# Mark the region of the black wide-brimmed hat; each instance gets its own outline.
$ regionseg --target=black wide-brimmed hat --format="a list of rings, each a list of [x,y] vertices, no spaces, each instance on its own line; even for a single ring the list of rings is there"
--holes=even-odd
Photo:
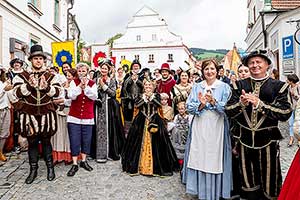
[[[22,67],[23,65],[24,64],[22,60],[18,58],[15,58],[11,60],[10,63],[10,67],[13,68],[14,64],[17,63],[21,64]]]
[[[134,64],[138,64],[141,70],[141,65],[139,61],[139,60],[136,59],[132,61],[130,68],[132,71],[132,67]]]
[[[46,56],[44,52],[43,53],[43,49],[41,45],[35,44],[37,45],[33,45],[30,49],[30,54],[28,58],[28,60],[31,60],[33,57],[38,56],[42,56],[45,60],[46,58]]]
[[[248,62],[250,58],[256,57],[260,57],[263,58],[267,61],[269,65],[272,63],[271,59],[269,58],[267,54],[267,50],[255,50],[257,51],[253,51],[249,53],[249,55],[242,59],[242,63],[246,66],[248,66]]]

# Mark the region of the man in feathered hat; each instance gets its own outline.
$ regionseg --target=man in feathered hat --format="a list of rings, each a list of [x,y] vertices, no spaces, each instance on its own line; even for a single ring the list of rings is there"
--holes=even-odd
[[[47,180],[52,181],[55,177],[52,153],[52,147],[50,141],[51,136],[55,134],[57,129],[56,118],[56,107],[53,101],[53,97],[58,97],[61,89],[59,84],[55,78],[55,76],[46,71],[44,67],[46,56],[44,53],[41,45],[33,45],[30,50],[30,55],[28,58],[32,65],[32,72],[24,71],[13,79],[14,89],[14,95],[18,100],[13,107],[20,113],[20,132],[22,136],[27,138],[29,146],[28,147],[28,153],[30,168],[30,172],[25,181],[26,184],[31,184],[37,176],[38,162],[39,157],[38,146],[40,141],[42,144],[43,155],[47,166]]]
[[[131,64],[130,71],[131,69],[130,73],[126,74],[122,87],[121,91],[121,95],[122,107],[124,112],[125,126],[125,132],[128,132],[127,131],[130,126],[133,116],[134,107],[134,103],[137,97],[138,97],[142,94],[143,90],[143,84],[142,80],[139,79],[139,75],[138,75],[141,68],[141,64],[138,60],[134,60]]]
[[[237,127],[232,129],[233,136],[236,140],[235,154],[238,155],[241,172],[241,183],[237,184],[243,191],[244,196],[241,198],[250,200],[263,199],[277,199],[281,187],[282,179],[280,167],[279,149],[279,140],[283,138],[278,127],[278,122],[288,120],[292,113],[291,105],[288,100],[288,90],[289,84],[270,78],[268,71],[271,61],[267,55],[265,50],[259,50],[250,53],[243,61],[244,65],[249,67],[251,77],[237,81],[232,86],[232,95],[226,106],[226,111],[229,116]]]
[[[170,67],[168,63],[163,63],[160,70],[161,76],[162,74],[162,78],[159,82],[158,80],[157,91],[159,93],[165,93],[169,95],[170,96],[171,89],[175,86],[176,82],[172,76],[171,77],[171,72]],[[168,105],[170,106],[172,105],[172,101],[170,98],[168,101]]]

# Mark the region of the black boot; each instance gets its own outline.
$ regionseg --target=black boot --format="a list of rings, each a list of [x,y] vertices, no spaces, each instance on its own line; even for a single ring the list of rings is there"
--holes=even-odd
[[[54,166],[52,156],[51,158],[48,158],[47,162],[46,160],[47,170],[47,180],[50,181],[54,180],[55,178]]]
[[[41,140],[42,144],[44,159],[46,163],[47,169],[47,180],[50,181],[54,180],[55,178],[54,166],[53,162],[52,151],[52,147],[50,142],[50,138],[44,138]]]
[[[25,181],[26,184],[30,184],[34,181],[37,176],[37,174],[38,164],[36,163],[30,163],[30,172],[28,176]]]

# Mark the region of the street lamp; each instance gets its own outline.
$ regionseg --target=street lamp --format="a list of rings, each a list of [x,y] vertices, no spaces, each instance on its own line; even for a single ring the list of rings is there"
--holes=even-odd
[[[294,38],[296,42],[296,43],[300,45],[300,38],[296,37],[298,36],[299,33],[300,35],[300,19],[296,20],[290,20],[285,23],[298,23],[296,25],[296,29],[297,29],[294,34]]]

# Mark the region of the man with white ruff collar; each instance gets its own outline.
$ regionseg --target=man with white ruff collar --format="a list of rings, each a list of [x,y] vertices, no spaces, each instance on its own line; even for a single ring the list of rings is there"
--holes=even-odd
[[[55,134],[57,129],[56,118],[56,108],[53,102],[53,97],[58,97],[61,89],[59,83],[56,81],[55,76],[46,71],[44,65],[46,57],[43,51],[42,46],[38,45],[33,45],[30,50],[30,55],[28,58],[32,65],[32,71],[30,72],[24,71],[16,76],[13,80],[14,89],[13,93],[18,101],[14,104],[14,108],[20,113],[20,132],[22,136],[27,138],[29,146],[28,147],[28,153],[30,168],[30,172],[25,182],[27,184],[31,184],[37,176],[38,162],[39,154],[38,145],[41,141],[43,154],[47,167],[47,180],[52,181],[55,177],[52,153],[52,147],[50,141],[51,136]]]

